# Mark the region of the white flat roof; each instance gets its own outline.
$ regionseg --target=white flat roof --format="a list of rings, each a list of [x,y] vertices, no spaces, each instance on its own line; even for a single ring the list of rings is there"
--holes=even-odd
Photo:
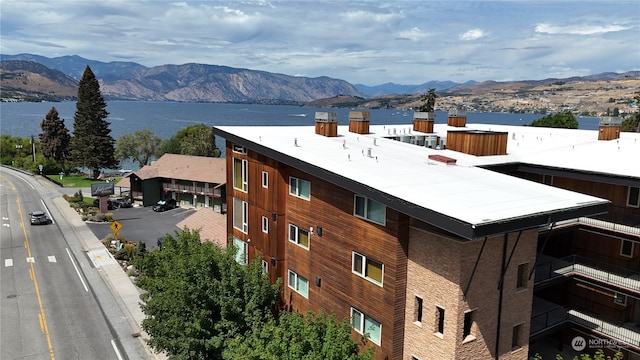
[[[416,207],[420,207],[469,224],[473,227],[491,223],[499,223],[515,219],[573,210],[608,203],[606,200],[521,179],[476,167],[480,165],[520,161],[524,158],[533,158],[542,163],[546,155],[537,151],[527,140],[531,137],[535,141],[534,134],[517,127],[525,135],[520,145],[509,144],[510,155],[504,156],[477,157],[448,150],[437,150],[385,138],[395,129],[397,136],[401,131],[407,134],[413,125],[390,125],[370,125],[370,134],[364,135],[348,132],[348,126],[338,126],[338,137],[328,137],[316,135],[314,126],[225,126],[215,127],[232,138],[250,148],[265,148],[282,156],[291,158],[353,181],[389,197],[391,203],[398,200]],[[457,159],[457,165],[447,165],[427,158],[434,153]],[[567,146],[560,141],[553,146],[553,140],[545,149],[552,152]],[[504,131],[505,127],[488,125],[493,131]],[[446,125],[438,126],[436,131],[446,134]],[[552,137],[559,138],[554,129],[547,129],[546,133],[553,133]],[[626,172],[638,174],[639,169]],[[577,148],[581,150],[586,145],[580,144]],[[548,162],[561,160],[549,158]],[[520,131],[514,131],[517,138]]]

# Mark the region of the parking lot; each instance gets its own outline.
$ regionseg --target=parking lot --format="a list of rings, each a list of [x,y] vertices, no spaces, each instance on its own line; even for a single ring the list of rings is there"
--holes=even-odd
[[[175,225],[194,212],[194,209],[188,209],[178,208],[161,212],[154,212],[151,206],[145,207],[121,208],[110,211],[113,215],[114,219],[118,221],[122,226],[119,232],[123,239],[129,241],[144,241],[147,249],[149,249],[157,247],[157,239],[167,234],[175,235],[176,231],[182,230]],[[88,226],[98,239],[103,239],[113,233],[110,227],[110,223],[87,223]]]

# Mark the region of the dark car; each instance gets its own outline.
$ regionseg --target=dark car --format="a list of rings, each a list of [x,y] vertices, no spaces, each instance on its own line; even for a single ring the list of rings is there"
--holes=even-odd
[[[159,201],[152,207],[153,211],[160,212],[176,208],[176,201],[173,199],[168,199],[166,200],[161,200]]]
[[[133,204],[126,199],[121,198],[119,199],[115,199],[112,201],[115,207],[116,206],[118,208],[129,208],[133,207]]]
[[[119,207],[115,202],[109,199],[107,201],[107,210],[113,210]],[[100,207],[100,199],[98,198],[93,201],[93,206],[96,207]]]
[[[30,224],[33,225],[49,224],[51,222],[50,221],[46,214],[42,211],[34,211],[30,213],[29,212],[30,218]]]

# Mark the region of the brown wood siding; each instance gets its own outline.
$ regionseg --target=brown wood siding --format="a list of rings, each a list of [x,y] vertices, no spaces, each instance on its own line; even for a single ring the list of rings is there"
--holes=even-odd
[[[414,119],[413,122],[413,130],[416,131],[426,133],[433,133],[434,125],[434,121],[432,120],[428,120]]]
[[[585,194],[607,199],[611,201],[613,205],[622,206],[626,206],[628,191],[628,186],[601,183],[590,181],[554,176],[553,179],[553,186],[559,187],[564,189],[571,190]]]
[[[316,121],[315,124],[315,134],[321,135],[329,137],[337,137],[338,135],[338,123],[336,122],[322,122]]]
[[[600,126],[599,129],[598,136],[598,140],[612,140],[617,139],[620,137],[620,133],[621,127],[617,126]]]
[[[459,127],[465,127],[466,125],[466,116],[448,116],[447,124],[448,126]]]
[[[361,134],[368,134],[370,133],[369,129],[369,125],[370,125],[369,121],[351,120],[349,122],[349,132],[351,132]]]
[[[479,156],[496,155],[506,155],[508,133],[488,132],[449,131],[447,132],[447,149],[462,152],[467,154]]]
[[[284,177],[292,176],[311,181],[311,201],[287,195],[286,222],[307,230],[313,226],[314,234],[310,236],[310,245],[308,250],[286,240],[286,267],[309,280],[309,299],[305,298],[285,286],[284,298],[290,309],[303,313],[308,309],[314,310],[325,309],[336,313],[339,320],[348,317],[353,306],[382,324],[381,346],[376,348],[376,359],[402,359],[402,340],[406,278],[406,234],[403,240],[398,241],[398,233],[409,221],[388,208],[386,226],[379,225],[353,216],[354,194],[291,168]],[[384,264],[383,287],[352,273],[352,250]],[[322,227],[322,236],[318,235],[317,226]],[[315,284],[316,277],[320,278],[320,287]]]

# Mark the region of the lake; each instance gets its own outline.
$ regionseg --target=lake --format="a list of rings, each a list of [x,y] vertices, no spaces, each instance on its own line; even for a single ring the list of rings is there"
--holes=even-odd
[[[192,124],[221,125],[278,125],[282,126],[299,125],[313,125],[315,111],[330,111],[338,113],[338,124],[348,126],[348,113],[351,109],[333,109],[280,105],[225,104],[213,103],[182,103],[135,101],[113,101],[107,103],[108,120],[111,124],[112,136],[116,139],[123,134],[133,133],[137,130],[149,129],[162,138],[169,138],[182,129]],[[14,136],[27,137],[41,133],[40,123],[52,107],[56,108],[69,130],[73,131],[73,118],[75,111],[76,102],[42,103],[0,103],[0,133]],[[467,116],[467,123],[486,123],[506,125],[517,125],[526,124],[543,116],[539,114],[479,113],[470,112]],[[387,110],[366,110],[371,112],[370,124],[411,124],[413,111]],[[579,117],[580,129],[597,129],[599,118]],[[436,111],[436,123],[447,123],[447,113]]]

